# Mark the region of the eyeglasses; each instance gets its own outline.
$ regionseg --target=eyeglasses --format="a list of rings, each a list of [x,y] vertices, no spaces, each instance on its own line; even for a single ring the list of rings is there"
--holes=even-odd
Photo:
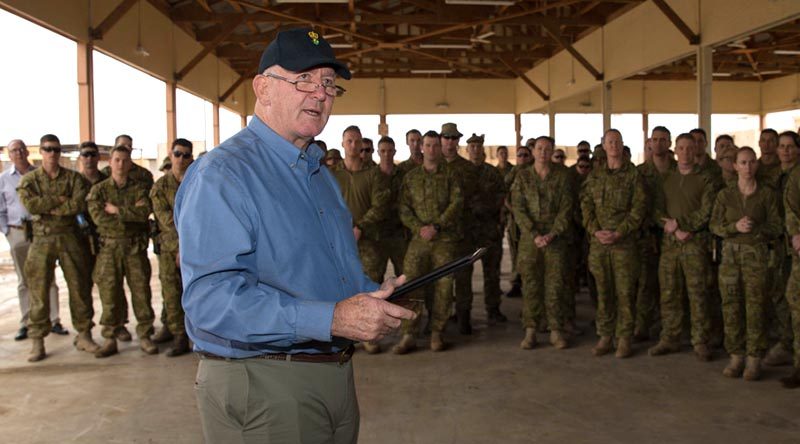
[[[42,151],[48,153],[59,153],[59,155],[62,151],[62,148],[60,147],[46,147],[42,146],[44,147],[40,147],[40,151]]]
[[[174,157],[178,158],[182,158],[189,159],[193,157],[193,153],[185,153],[178,150],[173,150],[172,153]]]
[[[96,157],[100,154],[96,151],[83,151],[85,152],[81,152],[80,155],[82,157]]]
[[[333,80],[329,78],[323,78],[321,84],[310,80],[301,79],[295,80],[291,80],[285,77],[270,72],[263,74],[263,76],[270,77],[281,80],[294,85],[299,92],[310,93],[314,93],[320,87],[322,87],[326,95],[333,97],[339,97],[343,95],[346,90],[338,85],[335,85]]]
[[[458,136],[440,136],[444,139],[449,140],[457,140],[461,138]]]

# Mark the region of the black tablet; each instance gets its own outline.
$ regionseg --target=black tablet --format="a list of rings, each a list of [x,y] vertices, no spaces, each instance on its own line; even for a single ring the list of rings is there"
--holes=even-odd
[[[387,301],[394,302],[401,299],[409,293],[457,271],[469,265],[474,263],[482,257],[486,252],[487,248],[483,247],[478,249],[470,255],[461,258],[446,264],[434,270],[429,273],[412,280],[395,289],[393,293],[387,298]]]

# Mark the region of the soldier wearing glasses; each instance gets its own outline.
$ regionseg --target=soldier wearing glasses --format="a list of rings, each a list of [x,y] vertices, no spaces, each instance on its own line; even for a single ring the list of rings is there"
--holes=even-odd
[[[167,327],[174,337],[173,347],[166,353],[168,357],[178,356],[189,352],[189,343],[184,324],[184,312],[181,304],[182,284],[178,263],[180,254],[179,250],[178,235],[174,222],[174,205],[175,197],[186,170],[193,161],[193,146],[191,142],[185,139],[179,138],[174,141],[169,156],[171,167],[154,185],[150,194],[154,213],[159,225],[161,252],[158,256],[159,264],[159,278],[161,282],[162,294],[167,321]]]
[[[50,319],[49,291],[54,278],[54,268],[57,259],[61,267],[68,285],[70,310],[73,325],[78,332],[74,342],[76,349],[94,353],[98,348],[91,335],[93,313],[91,290],[88,279],[89,269],[85,248],[78,239],[76,216],[86,210],[87,183],[78,172],[60,167],[61,146],[58,138],[50,133],[40,139],[40,150],[42,157],[42,167],[24,176],[20,182],[18,189],[20,199],[32,216],[33,241],[29,251],[24,270],[31,292],[31,307],[29,323],[29,336],[34,340],[28,362],[40,361],[46,357],[44,339],[51,330]]]

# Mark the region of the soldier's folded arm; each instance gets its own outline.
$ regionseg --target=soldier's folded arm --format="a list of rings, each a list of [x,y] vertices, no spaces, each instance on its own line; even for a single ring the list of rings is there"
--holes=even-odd
[[[32,214],[44,214],[48,213],[60,205],[61,203],[56,196],[40,196],[33,188],[32,181],[26,181],[27,177],[23,177],[17,190],[20,200],[27,210]]]
[[[87,206],[90,215],[97,225],[108,225],[116,223],[118,220],[117,216],[106,213],[105,208],[106,198],[103,193],[99,192],[97,187],[94,187],[90,192],[86,199],[87,199]]]
[[[128,222],[146,222],[151,212],[152,214],[152,205],[150,199],[145,194],[145,196],[137,198],[137,202],[144,201],[142,205],[135,204],[131,206],[125,205],[119,205],[119,217],[121,221]]]
[[[174,227],[174,217],[172,209],[160,190],[154,187],[152,190],[150,198],[152,203],[153,212],[160,227]]]
[[[441,214],[439,218],[435,223],[444,228],[452,228],[457,226],[463,213],[464,200],[461,187],[457,181],[452,181],[450,186],[449,203],[446,209]]]
[[[88,193],[88,188],[85,181],[80,176],[76,176],[73,183],[71,184],[72,192],[70,196],[62,203],[53,210],[51,214],[66,216],[76,215],[85,211],[86,211],[86,197]]]

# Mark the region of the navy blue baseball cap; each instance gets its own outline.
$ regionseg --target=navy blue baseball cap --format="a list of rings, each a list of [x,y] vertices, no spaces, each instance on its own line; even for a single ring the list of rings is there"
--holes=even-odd
[[[263,73],[269,66],[278,65],[292,72],[301,72],[317,66],[327,66],[333,68],[338,76],[348,80],[352,77],[351,73],[344,63],[336,59],[333,50],[328,42],[317,32],[309,28],[298,28],[280,32],[264,51],[261,57],[258,72]]]

